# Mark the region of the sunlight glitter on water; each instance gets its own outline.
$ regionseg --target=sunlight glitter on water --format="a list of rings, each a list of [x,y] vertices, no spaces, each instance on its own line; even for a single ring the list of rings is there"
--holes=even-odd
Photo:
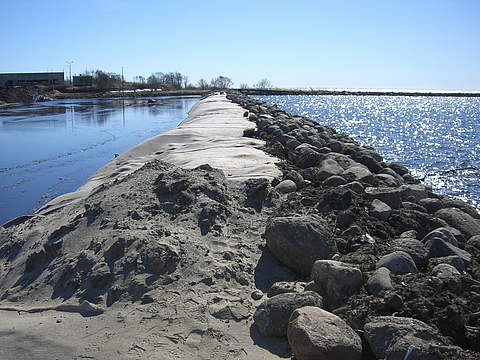
[[[259,96],[258,98],[292,113],[306,116],[320,123],[332,126],[338,130],[351,136],[361,144],[374,147],[387,161],[397,161],[407,166],[415,177],[424,179],[425,184],[432,185],[434,191],[464,199],[480,208],[480,127],[480,98],[468,97],[438,97],[380,96],[344,96],[340,95],[298,96]]]

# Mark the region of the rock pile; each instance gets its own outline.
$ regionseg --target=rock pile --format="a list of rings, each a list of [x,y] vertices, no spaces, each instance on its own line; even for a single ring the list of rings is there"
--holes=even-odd
[[[279,165],[285,175],[272,184],[284,198],[277,215],[268,222],[264,235],[268,248],[280,261],[295,272],[305,291],[313,291],[322,296],[321,305],[305,306],[291,301],[292,314],[288,323],[288,339],[297,359],[337,358],[354,359],[361,358],[362,344],[364,358],[414,359],[475,358],[480,350],[480,270],[478,262],[480,251],[480,214],[469,204],[434,193],[430,187],[415,179],[403,165],[385,161],[373,148],[362,146],[347,135],[338,133],[331,127],[317,123],[305,117],[287,113],[279,108],[237,93],[230,93],[229,98],[247,110],[244,115],[255,125],[243,135],[266,140],[265,150],[281,159]],[[268,307],[281,294],[269,298],[258,309]],[[262,318],[260,327],[268,327],[268,321]],[[325,332],[326,323],[335,328]],[[297,286],[289,286],[292,292],[299,291]],[[267,336],[272,336],[268,329],[261,332]]]

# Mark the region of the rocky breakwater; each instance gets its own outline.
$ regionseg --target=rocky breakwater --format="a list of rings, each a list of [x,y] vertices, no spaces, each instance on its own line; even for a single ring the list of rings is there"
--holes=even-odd
[[[257,327],[265,337],[287,337],[296,359],[471,359],[480,357],[480,216],[476,209],[465,202],[434,193],[430,187],[415,179],[402,164],[386,162],[373,148],[362,146],[348,136],[337,132],[334,128],[317,123],[305,117],[290,114],[266,103],[232,92],[228,97],[246,109],[245,115],[252,123],[252,128],[244,131],[244,136],[266,140],[265,151],[279,158],[283,175],[271,184],[282,197],[282,202],[275,216],[270,219],[265,230],[266,249],[296,274],[296,279],[273,284],[254,316]]]

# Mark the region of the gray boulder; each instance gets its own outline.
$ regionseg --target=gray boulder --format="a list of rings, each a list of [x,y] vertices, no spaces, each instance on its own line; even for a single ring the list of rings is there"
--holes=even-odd
[[[327,179],[322,182],[322,186],[325,187],[335,187],[347,184],[347,182],[343,177],[335,175],[328,177]]]
[[[325,159],[321,164],[321,166],[318,171],[316,175],[316,180],[321,181],[323,181],[333,175],[338,175],[344,171],[344,170],[335,160],[331,159]]]
[[[412,258],[418,269],[428,264],[429,254],[428,250],[425,246],[421,241],[410,238],[401,238],[393,241],[389,249],[390,252],[403,251],[409,254]]]
[[[450,265],[454,267],[462,274],[465,270],[465,264],[464,262],[459,256],[455,255],[450,255],[452,256],[440,257],[430,259],[429,264],[434,267],[440,264],[446,264]]]
[[[298,190],[303,189],[305,186],[305,181],[301,174],[296,171],[292,170],[293,171],[288,172],[286,176],[285,175],[285,180],[292,180],[296,185]]]
[[[344,178],[349,182],[356,181],[373,185],[373,180],[374,178],[372,172],[366,167],[362,165],[358,164],[355,166],[350,167],[340,174],[343,178]]]
[[[380,200],[390,206],[391,208],[396,209],[400,208],[402,204],[402,191],[398,188],[387,188],[367,187],[365,190],[365,199],[372,201],[376,199]]]
[[[391,282],[390,274],[390,270],[386,267],[382,267],[377,269],[368,280],[366,286],[367,290],[373,295],[377,297],[383,297],[387,291],[394,289]]]
[[[408,173],[408,169],[403,165],[400,164],[396,162],[393,162],[388,165],[388,166],[398,174],[401,176],[403,176]]]
[[[284,180],[278,184],[275,188],[276,191],[282,194],[286,194],[291,193],[297,191],[297,186],[295,182],[291,180]]]
[[[388,268],[391,272],[395,274],[400,275],[411,273],[417,273],[418,271],[414,261],[411,256],[407,253],[403,251],[396,251],[382,257],[377,264],[376,268],[378,269],[382,267]]]
[[[402,184],[402,182],[396,178],[396,177],[389,174],[381,173],[377,175],[376,174],[374,178],[380,181],[384,184],[388,186],[388,187],[392,187],[396,188],[401,186]]]
[[[466,213],[456,208],[445,208],[447,209],[442,209],[436,212],[435,216],[443,220],[448,223],[451,227],[455,228],[462,232],[467,240],[471,237],[476,235],[480,235],[480,222],[472,217]]]
[[[274,283],[270,288],[268,292],[267,297],[271,297],[284,293],[303,292],[304,290],[305,283],[293,282],[284,281],[281,281]]]
[[[321,287],[321,294],[325,297],[325,301],[330,304],[334,304],[343,298],[357,293],[361,289],[362,283],[362,274],[361,270],[351,265],[332,260],[318,260],[313,265],[311,273],[311,279],[315,281]]]
[[[454,235],[453,235],[451,231],[443,227],[434,230],[429,233],[424,237],[422,241],[425,243],[430,240],[434,238],[439,238],[453,245],[454,246],[458,247],[458,242]]]
[[[298,166],[304,169],[315,165],[320,159],[320,155],[313,146],[305,143],[298,146],[293,151],[289,152],[289,160]]]
[[[466,251],[459,248],[444,240],[440,238],[434,238],[429,240],[424,244],[429,252],[429,258],[442,257],[456,255],[460,257],[465,263],[470,263],[472,258],[471,254]]]
[[[434,277],[434,285],[437,291],[444,289],[450,290],[455,293],[459,293],[461,289],[462,285],[462,280],[460,272],[454,267],[448,264],[439,264],[433,268],[432,273]]]
[[[309,291],[298,293],[284,293],[268,298],[262,302],[255,312],[253,317],[255,324],[260,332],[267,337],[283,337],[287,335],[287,330],[289,319],[293,311],[299,308],[306,306],[323,307],[322,297],[317,293]]]
[[[337,248],[335,240],[325,221],[318,216],[313,215],[298,217],[281,217],[271,219],[266,226],[265,237],[267,245],[274,255],[287,266],[298,274],[304,276],[309,276],[315,261],[321,259],[331,259],[333,255],[337,252]]]
[[[296,310],[292,314],[289,321],[287,334],[289,343],[297,360],[337,359],[348,360],[358,360],[362,359],[362,341],[358,334],[343,320],[339,317],[320,308],[307,306]]]
[[[419,204],[423,206],[428,212],[428,213],[433,214],[437,211],[445,207],[440,199],[432,198],[424,198],[419,201]]]
[[[429,190],[428,190],[427,186],[420,184],[406,184],[399,187],[402,192],[402,198],[407,200],[410,196],[415,198],[417,202],[423,199],[428,197]]]
[[[364,331],[365,337],[369,344],[376,359],[403,360],[407,358],[407,352],[411,352],[408,356],[408,360],[418,360],[422,359],[429,360],[436,360],[440,359],[436,352],[436,348],[445,346],[436,330],[423,322],[412,318],[408,318],[389,316],[374,317],[371,322],[365,324]]]
[[[376,199],[374,199],[370,207],[369,214],[374,217],[382,221],[386,221],[391,214],[392,212],[392,208],[385,203],[380,200]]]

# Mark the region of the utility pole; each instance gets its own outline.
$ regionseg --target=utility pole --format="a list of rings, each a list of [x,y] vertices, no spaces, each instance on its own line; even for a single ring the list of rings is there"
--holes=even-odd
[[[73,61],[69,62],[67,60],[67,64],[69,64],[69,81],[71,87],[72,85],[72,71],[71,67],[73,63]]]
[[[124,95],[124,81],[123,66],[122,69],[122,98]]]

